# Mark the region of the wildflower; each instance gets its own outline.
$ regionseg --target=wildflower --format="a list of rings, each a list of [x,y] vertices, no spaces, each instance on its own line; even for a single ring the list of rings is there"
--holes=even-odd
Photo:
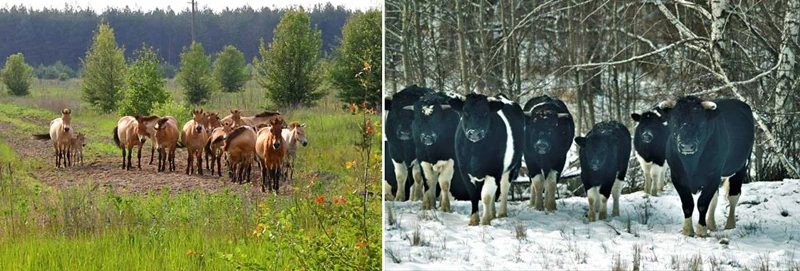
[[[342,196],[341,197],[340,195],[339,202],[343,204],[346,203],[346,199]]]
[[[361,105],[361,107],[366,108],[367,106],[367,102],[365,101],[363,101]]]
[[[364,70],[371,71],[371,67],[368,62],[365,61],[363,64],[364,68]]]
[[[373,129],[372,127],[368,127],[366,131],[367,134],[372,134],[374,130]]]
[[[318,204],[323,202],[324,200],[324,196],[320,196],[316,198],[316,203],[318,203]]]
[[[190,249],[188,249],[186,253],[187,256],[189,256],[195,253]]]
[[[351,169],[352,167],[356,165],[356,160],[352,160],[354,161],[349,161],[346,163],[346,167],[347,169]]]
[[[365,122],[365,126],[371,126],[371,120],[369,119],[368,118]]]
[[[349,108],[351,112],[355,112],[357,108],[356,104],[354,103],[352,103],[349,107]]]
[[[374,108],[370,108],[365,111],[370,114],[374,114],[375,113]]]
[[[334,199],[334,204],[337,205],[339,204],[339,199],[337,198]]]

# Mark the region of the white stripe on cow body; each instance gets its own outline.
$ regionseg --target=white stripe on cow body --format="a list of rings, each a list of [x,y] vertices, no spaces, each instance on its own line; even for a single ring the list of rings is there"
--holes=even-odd
[[[501,110],[496,112],[500,117],[504,124],[506,132],[506,146],[503,161],[503,172],[509,171],[513,160],[514,151],[514,140],[511,129],[510,124],[504,113]]]

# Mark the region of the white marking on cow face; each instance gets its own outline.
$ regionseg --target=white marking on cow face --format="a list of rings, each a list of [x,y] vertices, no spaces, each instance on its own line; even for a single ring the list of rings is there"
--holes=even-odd
[[[434,107],[433,105],[429,105],[427,106],[423,106],[422,108],[422,112],[425,116],[429,116],[433,113],[434,109]]]
[[[505,151],[503,161],[503,172],[507,171],[511,165],[513,159],[514,151],[514,140],[509,122],[504,114],[502,110],[496,112],[500,117],[504,124],[507,136],[506,140]]]

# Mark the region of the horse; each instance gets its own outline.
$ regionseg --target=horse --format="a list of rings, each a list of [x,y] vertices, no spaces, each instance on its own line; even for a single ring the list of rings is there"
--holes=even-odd
[[[307,146],[308,142],[305,131],[305,124],[300,124],[296,121],[289,123],[289,129],[285,128],[281,130],[282,137],[286,143],[287,147],[286,146],[287,158],[286,156],[287,174],[290,170],[289,180],[292,180],[294,171],[295,162],[298,150],[301,144],[303,146]]]
[[[235,110],[231,110],[231,114],[223,118],[222,121],[226,121],[229,120],[233,121],[236,127],[240,126],[244,126],[257,127],[260,125],[269,125],[272,119],[281,115],[279,111],[265,111],[261,113],[255,115],[251,117],[241,117],[241,112],[237,109],[233,109]],[[281,122],[281,127],[285,126],[285,122]]]
[[[71,151],[73,156],[72,160],[76,163],[80,160],[81,166],[83,166],[83,155],[82,151],[84,146],[86,145],[86,141],[85,134],[83,133],[78,133],[77,137],[71,139]]]
[[[212,176],[215,171],[214,167],[216,163],[217,168],[216,169],[220,177],[222,176],[221,167],[221,159],[223,155],[222,145],[227,135],[231,133],[234,128],[234,122],[229,120],[222,122],[222,126],[214,129],[211,133],[205,147],[206,154],[210,154],[211,158],[211,166],[210,168]]]
[[[281,135],[283,119],[280,117],[276,117],[270,122],[271,126],[260,128],[257,135],[256,147],[256,151],[258,155],[262,176],[262,192],[266,192],[267,181],[270,181],[269,191],[274,190],[278,192],[281,171],[286,155],[286,145]]]
[[[203,114],[205,114],[208,120],[208,125],[205,127],[210,137],[211,133],[212,135],[213,130],[219,127],[222,127],[218,113],[214,112],[207,112]],[[210,165],[209,167],[209,162],[211,159],[211,155],[210,153],[206,151],[205,153],[206,163],[206,170],[211,170]],[[213,171],[212,174],[213,176]]]
[[[158,172],[162,172],[168,169],[170,171],[175,171],[175,152],[177,147],[178,137],[177,120],[171,116],[166,116],[159,119],[154,127],[155,131],[154,142],[159,153],[158,160]]]
[[[71,126],[70,128],[71,120],[71,111],[65,108],[61,112],[63,117],[54,119],[50,123],[50,129],[49,134],[37,134],[33,135],[34,138],[40,140],[53,140],[53,143],[56,154],[56,167],[60,168],[62,160],[65,168],[72,165],[70,156],[71,146],[71,140],[73,136]]]
[[[113,130],[113,139],[117,146],[122,149],[122,155],[123,159],[122,168],[125,169],[130,170],[132,166],[131,158],[134,146],[138,146],[137,159],[138,164],[137,165],[138,169],[141,169],[141,151],[147,138],[152,136],[155,132],[155,120],[159,119],[159,117],[154,115],[144,117],[136,115],[138,116],[123,116]],[[127,166],[126,163],[126,150],[127,152]]]
[[[209,134],[205,127],[208,123],[208,118],[203,113],[202,109],[198,110],[196,108],[193,112],[193,119],[184,124],[181,136],[182,145],[187,148],[188,158],[186,173],[189,176],[193,171],[193,164],[195,157],[197,160],[197,174],[203,175],[202,168],[202,155],[204,146],[208,139]]]
[[[233,182],[243,183],[246,175],[247,182],[251,181],[250,172],[251,174],[252,162],[255,155],[256,133],[252,127],[246,126],[240,126],[231,131],[225,138],[222,150],[228,154],[232,175],[231,177]]]

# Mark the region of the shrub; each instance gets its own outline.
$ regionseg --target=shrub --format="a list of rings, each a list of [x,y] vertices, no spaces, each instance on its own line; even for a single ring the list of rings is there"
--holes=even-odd
[[[205,51],[200,43],[195,42],[189,47],[184,47],[184,51],[181,54],[180,72],[175,76],[177,81],[184,89],[185,102],[192,105],[200,105],[204,104],[210,99],[213,92],[217,89],[217,85],[211,74],[210,56],[205,55]]]
[[[244,62],[244,54],[231,44],[223,48],[223,50],[218,53],[213,65],[213,75],[219,83],[222,91],[225,92],[236,92],[240,91],[249,77],[245,70]]]
[[[117,109],[117,102],[124,85],[126,65],[124,55],[124,48],[117,47],[113,30],[107,23],[101,23],[94,37],[91,48],[87,51],[86,56],[83,60],[82,82],[81,86],[83,94],[82,99],[105,112],[110,112]]]
[[[328,76],[333,86],[339,90],[337,97],[346,104],[359,103],[365,100],[365,92],[363,88],[367,88],[367,94],[366,101],[375,106],[380,101],[381,91],[382,30],[382,19],[380,10],[370,10],[362,14],[357,14],[349,18],[343,27],[342,32],[341,46],[336,49],[335,54],[336,58],[332,62],[328,71]],[[360,72],[365,65],[372,65],[376,67],[368,72]],[[360,74],[359,78],[354,77],[353,74]]]
[[[171,99],[163,103],[155,104],[152,114],[154,114],[162,117],[167,116],[171,116],[175,117],[178,122],[179,130],[184,123],[192,119],[192,108],[190,105],[178,103]]]
[[[118,111],[120,116],[139,115],[146,115],[151,113],[155,104],[163,103],[170,98],[165,89],[166,82],[163,78],[163,73],[159,68],[159,60],[156,53],[153,48],[143,45],[142,48],[136,51],[137,58],[130,66],[126,80],[126,84],[129,88],[123,92],[123,98],[120,102]]]
[[[24,55],[21,53],[17,53],[9,56],[6,61],[4,68],[0,72],[0,76],[3,82],[7,87],[11,95],[24,96],[30,93],[28,92],[33,80],[33,68],[25,62]]]

